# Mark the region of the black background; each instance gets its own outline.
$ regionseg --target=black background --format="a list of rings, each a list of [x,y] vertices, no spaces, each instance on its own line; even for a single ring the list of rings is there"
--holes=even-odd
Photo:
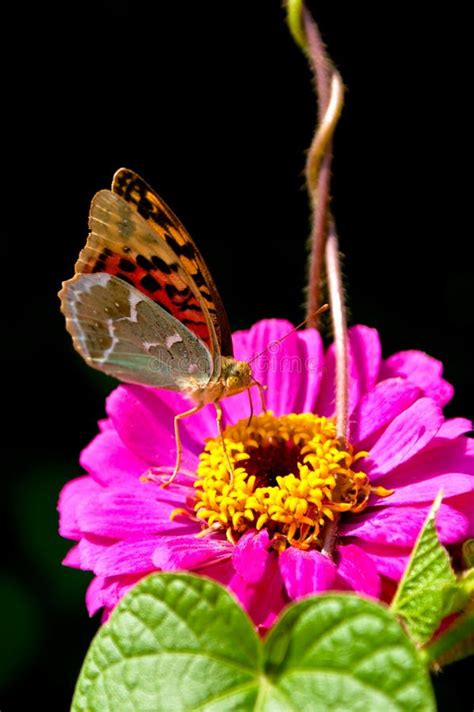
[[[3,458],[1,520],[7,529],[2,548],[1,596],[6,612],[4,616],[1,711],[24,709],[33,702],[50,710],[67,710],[80,664],[98,622],[87,617],[82,598],[90,575],[59,566],[69,544],[58,539],[55,506],[61,484],[80,473],[77,455],[94,434],[113,382],[89,370],[72,350],[56,296],[61,280],[72,276],[73,264],[86,237],[88,204],[94,192],[109,185],[113,172],[122,165],[135,169],[169,202],[199,244],[221,291],[234,330],[266,316],[302,319],[308,213],[302,170],[314,123],[315,107],[306,61],[289,36],[279,2],[271,0],[249,3],[195,2],[97,2],[23,5],[1,12],[3,173],[1,234],[3,286],[2,370],[4,454]],[[469,100],[471,91],[468,21],[459,2],[436,9],[429,4],[312,2],[323,36],[349,90],[335,143],[333,207],[339,229],[351,323],[365,323],[380,329],[385,355],[406,348],[420,348],[441,359],[457,394],[447,414],[472,416],[472,257],[470,201],[465,186],[471,163]],[[449,667],[436,683],[440,709],[472,709],[461,679],[465,663]]]

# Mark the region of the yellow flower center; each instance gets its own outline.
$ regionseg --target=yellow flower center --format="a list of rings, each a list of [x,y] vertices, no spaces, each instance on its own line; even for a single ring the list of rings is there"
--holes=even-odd
[[[304,550],[322,547],[325,526],[334,519],[335,512],[360,512],[366,507],[371,491],[384,497],[392,492],[380,487],[372,487],[366,474],[362,471],[352,469],[355,462],[369,454],[363,451],[354,454],[352,445],[342,447],[336,436],[335,420],[311,414],[293,414],[276,417],[269,411],[253,418],[250,425],[246,419],[226,428],[224,434],[225,451],[221,437],[208,439],[201,455],[197,471],[195,510],[196,517],[206,523],[206,531],[223,530],[233,544],[248,529],[268,529],[273,547],[280,552],[290,545]]]

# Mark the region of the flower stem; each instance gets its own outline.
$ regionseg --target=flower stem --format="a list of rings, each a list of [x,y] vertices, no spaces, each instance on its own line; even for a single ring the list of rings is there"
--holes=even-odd
[[[336,366],[336,432],[342,446],[345,447],[348,439],[349,419],[349,363],[347,326],[338,241],[333,219],[330,217],[328,235],[326,245],[326,268],[334,338]],[[334,519],[326,527],[322,550],[327,556],[331,557],[336,543],[340,514],[334,513]]]
[[[336,353],[336,423],[338,439],[346,445],[348,434],[349,410],[349,367],[347,327],[337,234],[333,218],[330,214],[330,186],[332,155],[332,139],[343,105],[343,82],[327,54],[317,26],[304,4],[303,0],[287,0],[288,24],[295,40],[305,52],[313,69],[318,106],[318,124],[307,156],[306,169],[306,181],[312,207],[312,227],[310,241],[309,275],[307,293],[307,321],[309,326],[317,327],[318,321],[317,311],[322,302],[323,271],[325,266],[327,279]],[[337,536],[338,516],[327,528],[322,551],[331,558]]]
[[[334,222],[330,217],[329,226],[329,232],[326,244],[326,266],[334,339],[336,367],[336,433],[345,448],[348,437],[349,411],[349,374],[348,339],[345,304],[340,262],[340,256],[337,235]]]

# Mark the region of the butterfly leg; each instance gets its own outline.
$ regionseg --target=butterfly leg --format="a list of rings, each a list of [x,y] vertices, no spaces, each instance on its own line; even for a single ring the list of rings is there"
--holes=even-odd
[[[227,465],[230,479],[231,483],[233,479],[233,466],[228,453],[226,446],[223,432],[222,427],[222,418],[223,414],[221,405],[220,405],[219,401],[215,401],[214,403],[216,411],[216,421],[219,435],[221,439],[223,450]]]
[[[199,411],[202,407],[202,405],[198,405],[184,412],[177,414],[174,418],[174,429],[176,449],[176,459],[174,469],[170,477],[162,486],[163,488],[169,486],[175,478],[179,470],[181,461],[182,449],[182,444],[179,429],[179,422],[183,419]]]
[[[248,388],[247,391],[248,396],[250,413],[249,416],[247,423],[247,427],[250,427],[252,420],[254,411],[253,406],[253,401],[251,392],[251,388]]]
[[[264,393],[268,386],[262,384],[255,379],[254,378],[251,385],[247,390],[249,401],[250,413],[249,418],[247,423],[247,427],[251,426],[251,422],[253,417],[253,401],[251,391],[251,386],[256,385],[258,387],[261,404],[262,411],[264,414],[267,410]]]
[[[263,384],[254,379],[252,383],[258,387],[261,404],[262,412],[266,412],[267,410],[264,391],[269,387]]]

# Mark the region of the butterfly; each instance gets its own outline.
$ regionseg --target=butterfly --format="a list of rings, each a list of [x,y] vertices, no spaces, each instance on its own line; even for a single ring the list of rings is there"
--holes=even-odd
[[[89,365],[124,382],[162,388],[182,393],[194,403],[193,407],[175,416],[176,462],[168,485],[179,471],[182,447],[179,432],[179,421],[195,413],[208,403],[215,404],[218,429],[223,439],[221,399],[248,389],[255,384],[259,387],[263,405],[262,386],[253,378],[250,363],[234,359],[229,323],[219,294],[201,254],[185,228],[164,201],[133,171],[121,167],[114,175],[111,190],[101,190],[93,197],[89,217],[89,235],[76,263],[74,277],[63,283],[59,296],[68,331],[72,337],[74,347]]]

